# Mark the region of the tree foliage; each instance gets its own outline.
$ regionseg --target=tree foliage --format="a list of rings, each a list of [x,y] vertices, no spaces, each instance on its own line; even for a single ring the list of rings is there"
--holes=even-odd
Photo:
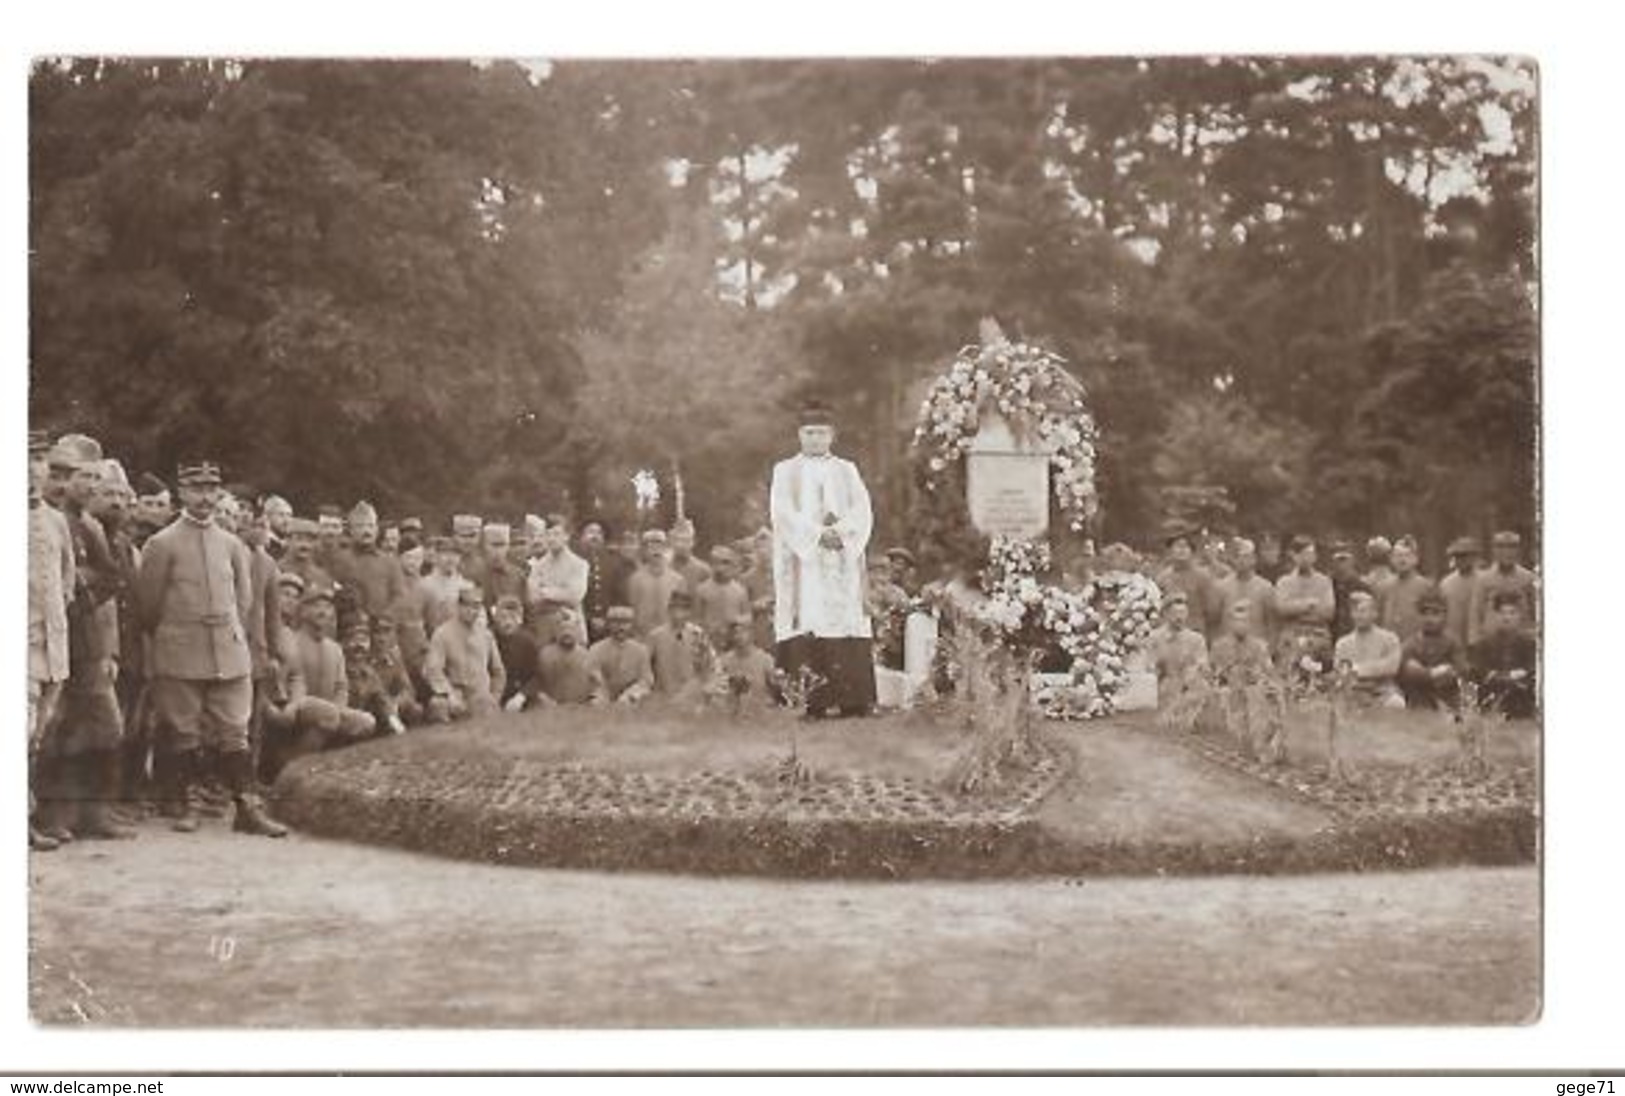
[[[680,462],[691,508],[719,527],[784,438],[786,404],[813,389],[838,403],[844,446],[862,461],[877,498],[882,536],[902,537],[913,489],[904,455],[921,385],[992,315],[1011,333],[1055,348],[1087,384],[1101,428],[1102,536],[1135,540],[1156,531],[1172,501],[1223,488],[1240,526],[1454,534],[1502,523],[1534,531],[1534,73],[1517,58],[1298,58],[562,63],[541,71],[506,64],[72,61],[37,65],[31,95],[32,413],[46,424],[91,429],[146,468],[208,450],[249,478],[313,499],[369,494],[391,507],[591,507],[632,462]]]

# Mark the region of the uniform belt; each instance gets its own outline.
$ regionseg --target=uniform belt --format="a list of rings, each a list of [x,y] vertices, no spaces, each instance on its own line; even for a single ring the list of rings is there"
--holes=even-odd
[[[170,615],[166,618],[165,623],[176,624],[196,624],[214,626],[221,626],[237,623],[237,617],[235,613],[227,612],[214,612],[187,615],[183,614]]]

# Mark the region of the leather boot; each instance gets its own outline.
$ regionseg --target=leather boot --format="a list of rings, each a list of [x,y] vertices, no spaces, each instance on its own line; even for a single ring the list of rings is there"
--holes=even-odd
[[[71,842],[74,838],[71,822],[76,811],[76,801],[79,794],[73,772],[73,759],[56,756],[41,760],[44,787],[37,812],[39,833],[61,844]]]
[[[28,830],[29,849],[36,851],[49,851],[57,849],[60,844],[57,840],[41,832],[30,822]]]
[[[173,753],[169,758],[172,800],[170,809],[173,819],[172,828],[177,832],[188,833],[195,832],[200,825],[193,806],[192,791],[196,770],[196,751],[187,750]]]
[[[115,750],[100,750],[83,754],[79,760],[85,794],[80,802],[78,820],[75,830],[78,836],[85,839],[118,840],[134,838],[137,831],[120,824],[113,816],[113,807],[120,793],[122,780],[121,755]]]
[[[253,790],[252,769],[253,763],[247,750],[221,755],[234,803],[233,830],[242,833],[278,838],[287,836],[287,828],[270,817]]]

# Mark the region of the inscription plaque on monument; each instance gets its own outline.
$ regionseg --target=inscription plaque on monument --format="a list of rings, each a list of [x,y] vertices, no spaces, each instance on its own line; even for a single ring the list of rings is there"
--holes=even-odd
[[[1047,533],[1049,522],[1048,458],[1044,453],[1019,445],[1002,417],[991,415],[983,424],[967,458],[966,497],[972,524],[985,535],[1024,539],[1035,538]]]

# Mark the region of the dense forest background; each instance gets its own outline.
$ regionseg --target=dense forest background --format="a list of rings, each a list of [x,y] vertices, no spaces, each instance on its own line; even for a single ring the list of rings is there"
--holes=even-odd
[[[1088,388],[1101,426],[1102,537],[1143,542],[1171,518],[1225,529],[1421,535],[1432,559],[1449,536],[1512,526],[1537,543],[1538,366],[1535,71],[1521,60],[1477,58],[1130,59],[543,63],[53,60],[35,65],[30,98],[31,418],[37,426],[93,432],[133,470],[167,471],[185,455],[214,455],[235,479],[309,505],[371,497],[388,514],[571,512],[631,521],[633,471],[652,467],[712,539],[761,522],[768,461],[793,447],[791,410],[808,393],[833,400],[843,423],[841,447],[864,465],[887,540],[907,540],[907,444],[922,389],[987,317],[1064,355]]]

